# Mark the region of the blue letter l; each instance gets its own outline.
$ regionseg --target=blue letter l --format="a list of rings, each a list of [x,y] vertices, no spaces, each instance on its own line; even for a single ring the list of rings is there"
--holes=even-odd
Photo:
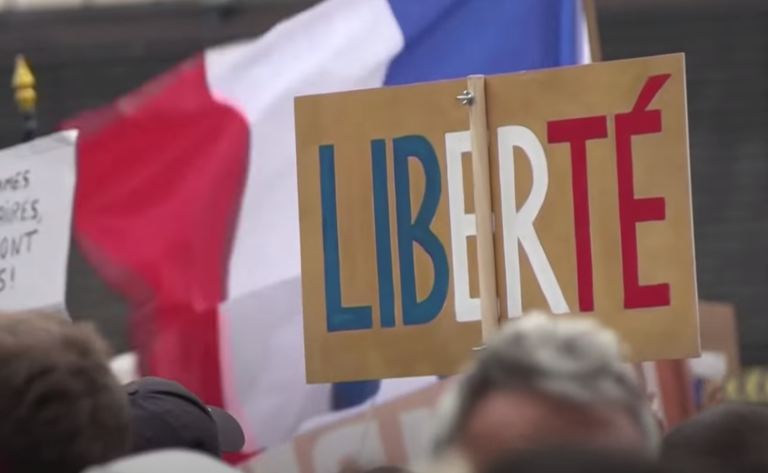
[[[335,169],[335,155],[333,145],[323,145],[319,147],[320,170],[320,180],[324,266],[327,331],[332,332],[371,329],[373,325],[372,308],[368,306],[358,306],[346,307],[342,306],[340,271],[339,247]]]

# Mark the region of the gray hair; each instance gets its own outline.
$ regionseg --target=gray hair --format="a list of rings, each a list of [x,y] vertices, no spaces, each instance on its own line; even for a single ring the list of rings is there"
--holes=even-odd
[[[660,435],[658,426],[647,404],[646,396],[637,382],[635,372],[623,360],[624,348],[617,335],[593,319],[576,316],[553,316],[540,312],[532,312],[518,319],[505,324],[495,338],[479,352],[473,365],[445,392],[437,406],[435,430],[432,446],[434,455],[442,453],[455,444],[468,415],[480,398],[493,389],[530,391],[544,393],[557,398],[584,405],[612,404],[626,407],[634,416],[646,437],[650,450],[656,451]]]

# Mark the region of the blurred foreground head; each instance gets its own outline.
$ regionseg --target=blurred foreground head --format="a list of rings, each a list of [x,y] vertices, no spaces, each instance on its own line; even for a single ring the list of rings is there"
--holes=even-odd
[[[661,451],[661,462],[674,467],[693,467],[700,471],[738,473],[755,473],[768,471],[768,407],[742,404],[725,404],[704,411],[679,425],[668,434],[663,441]]]
[[[94,466],[84,471],[83,473],[217,473],[241,473],[240,471],[203,453],[187,450],[172,449],[150,452],[129,456],[107,464]]]
[[[636,382],[633,371],[623,361],[621,344],[615,333],[603,327],[593,320],[574,316],[553,317],[542,313],[532,313],[505,325],[495,339],[479,353],[473,365],[445,394],[438,407],[437,430],[433,446],[435,455],[458,451],[477,469],[482,469],[511,451],[555,444],[573,444],[594,447],[607,447],[648,452],[654,450],[659,435],[657,425],[646,404],[646,397]]]
[[[650,458],[621,451],[570,447],[562,448],[561,447],[536,449],[507,456],[480,473],[670,473]],[[675,473],[681,473],[682,470],[675,470]]]
[[[104,342],[90,325],[73,324],[59,315],[26,313],[22,314],[0,314],[0,471],[7,473],[78,473],[88,466],[112,460],[127,453],[130,443],[130,430],[126,397],[108,365],[108,350]]]

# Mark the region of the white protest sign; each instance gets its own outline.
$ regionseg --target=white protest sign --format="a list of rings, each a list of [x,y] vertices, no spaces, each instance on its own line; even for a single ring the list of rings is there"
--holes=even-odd
[[[76,131],[64,131],[0,151],[0,312],[14,312],[53,307],[64,308],[69,250],[76,178]]]

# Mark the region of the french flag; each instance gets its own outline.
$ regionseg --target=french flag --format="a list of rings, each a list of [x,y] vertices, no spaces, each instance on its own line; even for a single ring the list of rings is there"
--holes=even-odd
[[[102,276],[132,302],[131,330],[142,373],[175,379],[197,393],[206,403],[224,407],[240,418],[248,434],[248,453],[285,442],[302,429],[328,419],[322,416],[336,410],[351,412],[434,382],[434,377],[325,385],[306,385],[304,375],[298,210],[294,134],[293,98],[297,96],[458,78],[473,74],[495,74],[575,64],[589,60],[580,0],[327,0],[278,25],[260,38],[209,49],[106,107],[81,114],[62,125],[80,130],[75,232],[81,250]]]

